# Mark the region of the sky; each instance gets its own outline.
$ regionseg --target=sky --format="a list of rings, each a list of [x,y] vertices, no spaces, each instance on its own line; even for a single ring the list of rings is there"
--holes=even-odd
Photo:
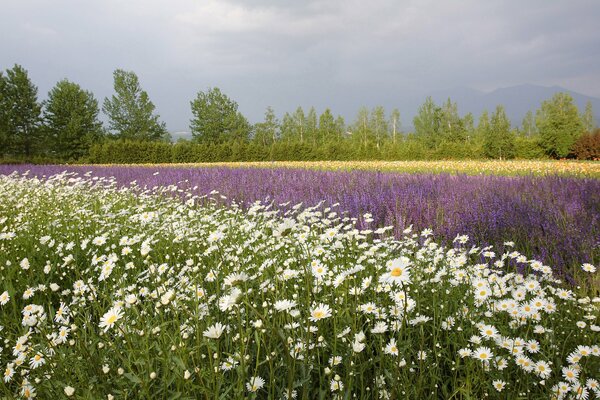
[[[320,112],[327,107],[350,120],[361,106],[383,105],[389,110],[395,107],[408,119],[429,93],[462,86],[487,91],[525,83],[549,86],[557,85],[589,96],[600,97],[600,1],[506,0],[374,0],[366,1],[344,0],[247,0],[1,0],[0,8],[0,71],[10,68],[16,63],[26,67],[43,100],[57,81],[66,78],[93,92],[100,103],[113,93],[112,73],[117,68],[134,71],[171,132],[187,130],[191,116],[190,101],[200,92],[215,86],[238,103],[240,111],[252,122],[261,121],[267,106],[272,106],[279,116],[300,106],[307,108],[313,106]]]

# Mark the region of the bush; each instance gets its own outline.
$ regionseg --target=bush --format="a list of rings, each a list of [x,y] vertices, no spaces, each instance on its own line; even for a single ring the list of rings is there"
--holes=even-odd
[[[575,143],[573,147],[573,152],[577,159],[584,160],[600,160],[600,129],[596,129],[593,133],[587,133],[581,136]]]

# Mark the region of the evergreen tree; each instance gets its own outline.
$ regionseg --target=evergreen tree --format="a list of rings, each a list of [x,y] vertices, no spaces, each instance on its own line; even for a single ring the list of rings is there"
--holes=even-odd
[[[19,156],[31,157],[43,147],[40,129],[41,115],[41,107],[37,100],[37,88],[31,81],[26,70],[18,64],[6,71],[6,78],[1,78],[0,88],[1,92],[0,97],[0,127],[4,132],[3,139],[6,144],[5,150]]]
[[[592,108],[592,104],[590,100],[586,103],[586,107],[584,112],[581,118],[585,132],[590,133],[595,130],[596,126],[596,124]]]
[[[337,142],[339,139],[339,131],[335,121],[334,117],[329,108],[328,108],[319,116],[319,128],[318,126],[319,145],[324,145],[331,142]]]
[[[119,139],[138,140],[167,140],[169,137],[165,123],[160,121],[158,114],[154,114],[155,108],[154,104],[150,101],[148,94],[142,90],[137,76],[134,72],[118,69],[113,72],[115,95],[104,100],[103,111],[109,118],[109,128]]]
[[[499,105],[496,109],[491,118],[490,125],[484,140],[484,152],[487,157],[503,159],[513,158],[515,154],[515,145],[514,136],[510,129],[510,122],[506,114],[503,106]]]
[[[190,123],[190,127],[194,140],[198,142],[218,143],[229,142],[243,142],[248,140],[250,132],[250,125],[245,117],[239,112],[237,103],[221,92],[219,88],[209,88],[207,92],[200,91],[197,95],[196,99],[191,102],[193,118]]]
[[[99,110],[98,103],[91,92],[85,91],[78,85],[65,79],[57,83],[55,87],[48,93],[48,99],[45,103],[44,117],[45,129],[51,144],[50,148],[59,159],[72,160],[78,159],[87,154],[90,147],[102,137],[102,126],[98,119]]]
[[[556,93],[551,100],[544,101],[537,113],[536,120],[536,124],[540,134],[542,146],[547,154],[552,157],[559,158],[567,157],[571,154],[573,145],[576,141],[584,132],[584,126],[581,120],[578,109],[574,103],[573,99],[568,93]]]
[[[440,122],[440,109],[436,106],[431,97],[427,97],[425,102],[419,109],[417,114],[413,120],[415,137],[423,143],[426,148],[432,149],[436,147],[440,140],[439,136]]]

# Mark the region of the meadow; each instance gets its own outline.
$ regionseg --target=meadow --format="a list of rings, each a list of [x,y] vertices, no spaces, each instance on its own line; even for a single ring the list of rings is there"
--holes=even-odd
[[[316,399],[477,398],[600,398],[598,297],[587,297],[577,286],[597,287],[600,181],[584,177],[548,176],[503,177],[436,174],[414,175],[373,172],[172,167],[0,166],[0,336],[3,340],[0,359],[4,371],[0,397],[109,399],[282,398]]]

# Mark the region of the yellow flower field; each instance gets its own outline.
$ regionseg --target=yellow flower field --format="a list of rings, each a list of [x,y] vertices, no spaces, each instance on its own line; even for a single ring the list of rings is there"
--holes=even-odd
[[[268,162],[227,162],[183,164],[167,164],[178,167],[185,166],[247,168],[295,168],[325,170],[367,170],[387,172],[410,173],[440,173],[478,175],[534,175],[538,176],[555,175],[562,175],[593,178],[600,178],[600,162],[593,162],[557,160],[438,160],[436,161],[278,161]],[[154,166],[155,164],[144,164]]]

